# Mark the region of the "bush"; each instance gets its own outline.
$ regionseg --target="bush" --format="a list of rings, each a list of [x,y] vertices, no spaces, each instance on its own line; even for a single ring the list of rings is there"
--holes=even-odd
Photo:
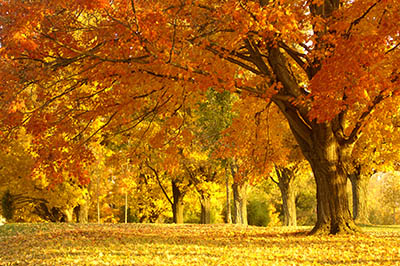
[[[184,223],[187,223],[200,224],[201,210],[199,209],[192,210],[188,208],[185,208],[184,213]],[[220,210],[213,207],[211,207],[211,215],[210,224],[219,223],[224,220],[220,217],[224,217],[219,213],[221,212]]]
[[[262,226],[268,226],[268,225],[271,221],[270,211],[270,207],[268,203],[264,200],[256,199],[252,199],[248,201],[247,208],[247,213],[248,223],[249,225]]]
[[[2,214],[7,221],[12,220],[14,216],[15,211],[15,207],[13,203],[13,199],[11,193],[7,190],[4,194],[2,198]]]
[[[316,203],[315,196],[312,192],[302,191],[297,195],[296,200],[297,225],[302,226],[309,225],[313,225],[315,224],[317,219],[316,214]]]
[[[127,213],[127,222],[130,223],[138,223],[139,221],[139,220],[136,216],[136,215],[132,213],[131,208],[128,208]],[[124,205],[120,207],[119,216],[119,221],[120,223],[124,223],[125,221],[125,207]]]

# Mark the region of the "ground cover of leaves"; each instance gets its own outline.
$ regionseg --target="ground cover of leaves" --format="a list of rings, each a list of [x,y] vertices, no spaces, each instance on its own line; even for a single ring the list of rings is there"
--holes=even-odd
[[[372,227],[364,228],[364,234],[352,236],[308,236],[306,233],[310,228],[286,228],[282,227],[270,228],[230,225],[190,225],[134,224],[106,224],[102,225],[54,224],[7,224],[0,227],[0,265],[232,265],[371,265],[400,265],[400,227]]]

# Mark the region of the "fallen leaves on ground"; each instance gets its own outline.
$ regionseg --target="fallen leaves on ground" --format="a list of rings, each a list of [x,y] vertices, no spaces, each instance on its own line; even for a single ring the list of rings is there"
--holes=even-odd
[[[400,227],[383,228],[373,227],[367,228],[365,233],[352,236],[310,236],[306,234],[309,228],[286,228],[282,227],[270,228],[219,224],[211,225],[120,224],[91,224],[87,225],[73,224],[8,224],[0,227],[0,265],[231,265],[367,265],[400,265]]]

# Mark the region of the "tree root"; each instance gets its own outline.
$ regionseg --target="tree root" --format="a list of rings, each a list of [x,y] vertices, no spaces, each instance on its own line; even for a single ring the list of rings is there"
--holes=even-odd
[[[314,227],[309,233],[309,235],[347,235],[352,235],[362,233],[362,230],[353,222],[355,221],[350,221],[346,222],[342,222],[334,224],[333,224],[329,222],[321,223],[317,223]]]

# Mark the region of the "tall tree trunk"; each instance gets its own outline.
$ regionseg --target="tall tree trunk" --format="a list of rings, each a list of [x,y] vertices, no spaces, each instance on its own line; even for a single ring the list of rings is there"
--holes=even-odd
[[[206,194],[208,193],[203,193],[200,198],[201,208],[201,212],[200,223],[203,224],[210,224],[211,222],[211,202],[210,195]]]
[[[341,168],[341,165],[331,161],[332,162],[313,162],[313,170],[317,187],[317,223],[311,233],[317,233],[319,232],[324,233],[328,232],[333,234],[349,232],[347,233],[354,232],[356,227],[350,212],[346,187],[347,183],[347,177]],[[332,166],[338,170],[328,169]]]
[[[293,187],[293,183],[295,179],[295,175],[291,169],[285,168],[275,167],[276,172],[278,177],[278,182],[276,182],[280,190],[282,198],[282,205],[284,217],[284,226],[296,226],[297,224],[296,208],[295,197],[295,191]]]
[[[127,223],[128,223],[128,193],[129,192],[125,191],[125,199],[124,214],[124,218],[125,216],[124,222]]]
[[[344,145],[340,145],[330,127],[329,122],[315,127],[312,145],[312,150],[308,150],[307,147],[303,147],[305,155],[311,165],[316,183],[317,187],[317,222],[311,233],[329,233],[333,234],[344,233],[353,233],[359,229],[354,222],[350,211],[347,190],[347,175],[344,166],[348,161],[351,148]]]
[[[173,203],[172,205],[173,215],[173,222],[177,224],[180,224],[184,222],[183,215],[184,206],[183,203],[184,193],[182,193],[177,184],[178,183],[176,180],[172,180]]]
[[[230,224],[232,223],[232,219],[231,202],[230,190],[229,181],[229,176],[226,170],[226,223]]]
[[[352,185],[353,212],[353,218],[357,224],[369,224],[368,216],[367,201],[367,189],[369,182],[369,176],[363,175],[362,176],[359,170],[358,170],[348,175]]]
[[[233,205],[233,212],[234,210],[233,220],[235,224],[241,224],[246,225],[248,224],[247,217],[247,184],[244,182],[234,182],[232,186],[234,204]]]
[[[355,224],[349,208],[349,203],[347,191],[347,174],[344,166],[350,164],[350,157],[353,145],[342,143],[343,139],[338,137],[336,121],[321,123],[312,122],[311,126],[306,130],[303,125],[299,125],[299,121],[292,118],[292,116],[298,117],[298,114],[286,112],[285,114],[289,119],[291,129],[305,157],[311,165],[315,180],[317,189],[317,222],[310,234],[325,234],[354,233],[360,230]]]
[[[65,218],[65,222],[70,223],[74,222],[73,221],[74,208],[72,207],[68,207],[70,208],[66,208],[64,211]]]
[[[100,224],[101,222],[100,205],[100,179],[98,174],[97,177],[96,182],[97,180],[96,187],[96,201],[97,217],[97,223]]]
[[[85,193],[81,202],[79,205],[79,209],[78,216],[79,223],[84,223],[84,224],[88,223],[89,205],[90,200],[89,195],[88,193]]]

